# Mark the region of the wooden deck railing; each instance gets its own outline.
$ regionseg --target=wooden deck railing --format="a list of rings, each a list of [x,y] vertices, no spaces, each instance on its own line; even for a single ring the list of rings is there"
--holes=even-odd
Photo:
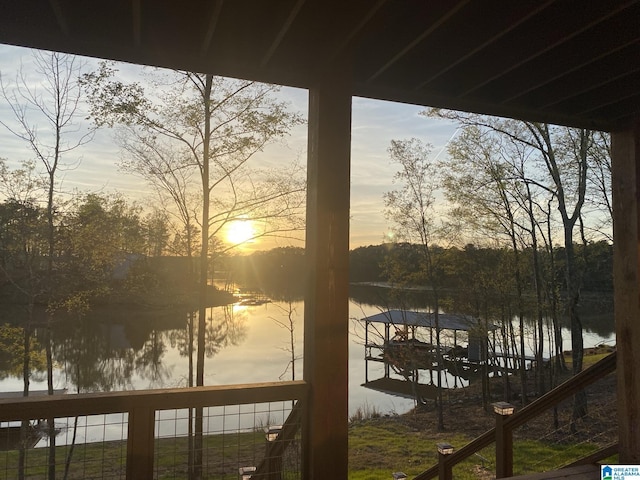
[[[508,417],[496,416],[497,426],[486,432],[452,454],[439,454],[439,463],[426,471],[416,476],[414,480],[427,480],[437,477],[441,480],[452,480],[452,470],[454,466],[484,448],[494,443],[496,444],[496,478],[511,476],[513,467],[512,452],[512,432],[516,428],[545,412],[549,409],[607,375],[615,371],[616,367],[616,353],[614,352],[595,364],[576,375],[525,407]],[[609,446],[601,451],[610,453],[616,446]]]
[[[45,418],[58,418],[107,414],[128,413],[127,460],[127,479],[153,478],[154,436],[156,412],[164,410],[175,410],[191,408],[254,404],[292,400],[298,400],[299,404],[292,411],[293,420],[299,419],[309,391],[307,383],[303,381],[291,381],[291,382],[181,388],[117,392],[113,392],[0,399],[0,422],[26,421]],[[279,437],[280,448],[294,436],[299,422],[287,421]],[[261,466],[262,473],[266,467]]]

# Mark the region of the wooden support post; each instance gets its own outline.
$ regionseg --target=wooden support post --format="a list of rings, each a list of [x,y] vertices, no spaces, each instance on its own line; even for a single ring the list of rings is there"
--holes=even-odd
[[[452,445],[447,443],[437,443],[438,455],[438,476],[439,480],[453,480],[452,465],[447,462],[447,460],[452,453],[454,449]]]
[[[126,476],[127,480],[147,478],[153,478],[154,446],[155,410],[151,408],[143,407],[137,407],[128,412],[128,421],[127,456]]]
[[[614,297],[617,345],[617,393],[619,452],[619,462],[625,464],[640,464],[640,394],[640,321],[640,118],[633,126],[623,131],[612,133],[612,167],[614,230]]]
[[[446,463],[447,455],[438,454],[438,476],[439,480],[452,480],[453,478],[452,471],[452,467]]]
[[[383,355],[384,363],[384,378],[389,378],[390,374],[390,364],[387,357],[386,358],[384,354],[387,350],[385,349],[389,346],[390,336],[390,327],[389,323],[385,323],[385,335]]]
[[[309,93],[309,121],[306,246],[308,268],[307,291],[305,299],[304,340],[304,379],[311,385],[307,417],[303,425],[303,479],[343,479],[348,477],[348,299],[350,168],[351,88],[349,70],[340,66],[334,66]]]
[[[504,428],[504,422],[507,417],[496,413],[496,479],[510,477],[513,475],[513,448],[512,433],[511,429]]]
[[[283,448],[272,448],[275,446],[279,446],[274,442],[283,442],[283,439],[278,437],[283,427],[278,427],[275,429],[265,429],[266,448],[265,452],[266,470],[267,472],[264,480],[282,480],[282,454]]]
[[[369,327],[369,322],[365,320],[365,376],[365,383],[368,383],[368,365],[369,357],[371,357],[371,348],[369,345],[368,331]]]
[[[505,402],[495,402],[493,407],[496,419],[495,435],[496,441],[496,478],[512,477],[513,473],[513,450],[512,429],[504,425],[507,418],[514,413],[515,407],[509,403]]]

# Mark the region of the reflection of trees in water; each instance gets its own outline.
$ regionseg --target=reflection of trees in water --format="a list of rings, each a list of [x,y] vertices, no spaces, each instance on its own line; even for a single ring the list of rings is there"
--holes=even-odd
[[[106,391],[132,388],[131,379],[134,372],[135,351],[122,342],[126,342],[126,337],[122,336],[123,329],[121,325],[94,324],[89,317],[72,322],[68,321],[57,323],[54,328],[53,334],[54,357],[57,364],[61,366],[67,384],[74,385],[77,391],[85,392],[92,391]]]
[[[148,388],[157,387],[163,387],[165,379],[170,378],[172,370],[162,363],[162,359],[167,349],[165,339],[169,336],[169,332],[165,332],[153,330],[148,340],[144,343],[142,348],[136,352],[134,361],[135,365],[135,371],[141,378],[149,381]]]
[[[169,347],[178,349],[180,356],[189,357],[189,313],[184,311],[173,311],[169,316],[155,312],[134,312],[116,308],[104,309],[88,313],[84,318],[60,314],[53,321],[52,339],[54,360],[61,372],[56,384],[67,385],[70,390],[84,392],[132,389],[139,380],[147,382],[146,388],[164,387],[167,381],[177,374],[164,362]],[[206,357],[211,358],[228,346],[243,343],[247,332],[247,310],[235,311],[232,306],[208,308],[206,327]],[[20,325],[25,322],[23,311],[10,314],[15,325],[0,324],[0,379],[22,375],[24,330]],[[42,380],[46,367],[44,351],[37,340],[44,332],[37,330],[31,344],[31,380]],[[197,332],[196,327],[191,336],[191,344]],[[189,375],[186,370],[182,375]]]
[[[11,325],[6,323],[0,325],[0,380],[10,377],[21,377],[23,373],[24,357],[25,331],[22,327]],[[36,380],[41,379],[46,372],[46,359],[44,349],[35,339],[31,339],[29,350],[29,364],[31,371],[31,378]]]
[[[205,342],[205,354],[206,358],[211,358],[217,354],[223,348],[230,345],[236,345],[242,342],[246,336],[246,326],[247,316],[246,311],[234,311],[232,304],[225,306],[208,308],[206,319]],[[168,332],[168,337],[171,347],[177,349],[180,355],[184,357],[188,356],[193,353],[193,349],[189,349],[189,344],[198,334],[198,327],[197,322],[194,322],[193,329],[193,335],[189,335],[189,327],[188,322],[185,328],[172,330]]]
[[[611,336],[615,333],[615,318],[612,311],[611,313],[593,314],[583,314],[582,317],[583,330],[586,332],[593,333],[605,338]]]
[[[177,348],[181,356],[187,356],[194,351],[189,349],[189,337],[193,345],[194,335],[189,335],[188,312],[176,312],[183,327],[166,329],[154,325],[153,321],[137,318],[124,323],[96,323],[89,313],[86,319],[70,320],[57,323],[54,332],[54,350],[56,362],[63,367],[66,382],[75,386],[81,391],[105,391],[134,388],[134,377],[147,381],[148,388],[162,387],[174,372],[163,361],[169,345],[173,348]],[[211,358],[226,346],[239,344],[246,337],[246,313],[234,313],[231,306],[210,308],[206,328],[206,357]],[[113,316],[118,318],[118,310],[113,310]],[[171,327],[177,323],[172,320]],[[197,335],[197,325],[194,334]]]
[[[205,353],[208,359],[217,354],[221,349],[230,345],[238,345],[245,339],[246,333],[247,311],[235,311],[232,305],[209,309],[205,334],[205,342],[206,340]]]

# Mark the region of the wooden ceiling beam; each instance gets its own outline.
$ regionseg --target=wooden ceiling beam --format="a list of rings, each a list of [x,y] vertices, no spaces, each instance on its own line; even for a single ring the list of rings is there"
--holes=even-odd
[[[511,102],[527,94],[543,87],[568,75],[597,62],[617,53],[622,50],[639,42],[640,42],[640,39],[635,39],[598,55],[591,57],[586,61],[580,63],[568,69],[559,71],[556,75],[547,76],[544,81],[536,83],[516,93],[501,101],[502,104]]]
[[[212,40],[217,27],[218,22],[220,17],[224,0],[216,0],[214,4],[212,12],[209,18],[209,22],[200,48],[200,56],[204,57],[208,53],[211,46]]]
[[[638,66],[615,76],[609,77],[599,82],[588,85],[585,87],[577,90],[573,90],[570,94],[565,95],[552,101],[540,106],[541,109],[546,109],[571,100],[571,99],[590,92],[611,83],[640,71],[640,66]]]
[[[285,36],[290,29],[306,0],[298,0],[293,7],[290,12],[275,38],[262,58],[260,62],[260,67],[265,67],[269,62],[276,51],[282,42]]]
[[[469,3],[471,0],[461,0],[451,9],[439,18],[424,31],[410,42],[398,52],[394,55],[381,67],[372,75],[367,79],[367,83],[371,83],[391,67],[399,60],[403,57],[416,46],[424,40]]]
[[[471,50],[466,54],[459,57],[456,60],[432,75],[415,87],[414,90],[419,90],[425,87],[433,81],[444,74],[494,43],[501,38],[543,10],[556,1],[557,0],[549,0],[545,2],[541,2],[538,6],[516,21],[512,23],[507,27],[480,44]]]
[[[133,38],[134,48],[141,48],[141,25],[142,21],[141,16],[141,0],[132,0],[132,26]]]
[[[329,63],[333,62],[337,58],[341,55],[344,51],[363,30],[364,28],[388,0],[378,0],[366,13],[352,30],[348,34],[328,58]]]
[[[633,0],[620,5],[614,9],[609,10],[606,14],[599,17],[589,22],[582,23],[580,28],[568,33],[557,40],[547,45],[543,48],[530,55],[523,58],[519,61],[511,63],[508,67],[489,77],[458,95],[460,97],[465,97],[492,82],[514,70],[562,45],[582,33],[616,15],[625,9],[637,2],[637,0]]]
[[[238,2],[183,0],[180,5],[151,7],[147,0],[128,0],[103,4],[62,0],[6,0],[0,3],[0,42],[32,48],[38,48],[149,65],[214,73],[220,75],[304,88],[313,87],[326,63],[351,54],[355,95],[384,100],[467,110],[474,112],[608,130],[617,129],[622,121],[640,115],[640,102],[629,94],[638,90],[640,43],[637,27],[640,14],[640,0],[608,0],[604,2],[559,1],[541,0],[503,7],[493,2],[475,4],[469,0],[406,1],[386,0],[305,0],[281,0],[279,9],[261,0]],[[615,103],[616,96],[627,99]]]
[[[618,115],[607,117],[611,120],[608,121],[613,125],[615,125],[618,127],[610,129],[610,131],[619,130],[626,128],[635,120],[637,121],[638,117],[637,115],[634,116],[625,111],[625,112]],[[636,111],[640,110],[640,101],[638,101],[636,107]]]
[[[625,102],[632,98],[640,96],[635,90],[625,95],[615,95],[615,97],[600,102],[587,108],[577,112],[576,114],[581,116],[585,116],[597,111],[619,103]]]
[[[49,0],[49,3],[56,19],[57,24],[64,35],[64,36],[69,37],[69,32],[68,23],[65,16],[59,1],[57,0]]]

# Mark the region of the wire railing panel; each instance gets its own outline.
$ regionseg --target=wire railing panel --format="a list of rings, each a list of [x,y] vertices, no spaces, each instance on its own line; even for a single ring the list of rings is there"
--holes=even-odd
[[[253,478],[276,479],[299,479],[301,470],[300,424],[302,420],[300,412],[307,393],[305,382],[284,382],[276,384],[255,384],[243,386],[203,387],[157,391],[121,392],[0,400],[0,479],[45,478],[80,479],[167,478],[186,479],[199,475],[203,478],[238,479],[253,472]],[[74,409],[78,415],[67,416]]]
[[[45,420],[39,419],[23,422],[3,422],[0,428],[3,448],[0,454],[0,479],[37,478],[47,478],[54,474],[55,478],[68,479],[124,479],[126,471],[127,433],[127,413],[117,414],[54,418],[55,434],[53,443],[50,428]]]

